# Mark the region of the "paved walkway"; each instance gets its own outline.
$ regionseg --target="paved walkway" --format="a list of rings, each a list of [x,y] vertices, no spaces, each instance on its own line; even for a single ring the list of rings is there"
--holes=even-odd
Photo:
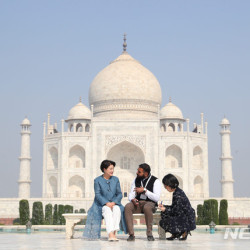
[[[108,242],[106,236],[105,232],[102,232],[102,238],[97,241],[87,241],[80,238],[82,233],[76,232],[76,239],[66,240],[64,232],[54,232],[46,233],[41,232],[37,233],[28,234],[20,233],[0,233],[0,249],[9,250],[16,250],[20,249],[24,250],[35,249],[63,249],[68,250],[83,249],[100,250],[98,249],[113,250],[126,250],[131,249],[135,250],[152,249],[170,249],[176,250],[183,249],[215,250],[219,249],[232,250],[250,250],[250,239],[241,239],[234,240],[230,238],[226,240],[224,238],[224,233],[220,232],[216,232],[215,234],[193,232],[192,236],[188,237],[187,241],[181,242],[177,240],[173,241],[161,241],[157,239],[153,242],[148,242],[146,239],[145,232],[136,232],[136,242],[126,242],[127,235],[118,235],[120,242]],[[154,233],[156,237],[158,233]]]

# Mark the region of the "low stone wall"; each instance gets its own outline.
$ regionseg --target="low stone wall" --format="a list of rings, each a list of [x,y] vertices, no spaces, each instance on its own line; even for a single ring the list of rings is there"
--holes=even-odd
[[[250,225],[250,216],[249,218],[245,217],[246,218],[242,218],[238,217],[240,218],[232,217],[234,218],[229,218],[229,224],[231,225],[235,223],[237,223],[241,225]]]
[[[15,218],[0,218],[0,224],[5,225],[13,225],[13,222]]]

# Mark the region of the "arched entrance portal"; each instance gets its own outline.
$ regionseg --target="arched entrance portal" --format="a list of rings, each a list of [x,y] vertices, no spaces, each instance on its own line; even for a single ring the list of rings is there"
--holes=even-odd
[[[166,167],[169,168],[181,168],[182,166],[182,152],[181,148],[175,145],[172,145],[166,149],[165,157]]]
[[[134,179],[136,176],[138,165],[145,162],[145,159],[144,154],[140,148],[129,142],[125,141],[124,141],[111,148],[107,155],[107,158],[116,162],[115,173],[113,174],[119,177],[122,191],[124,197],[127,197],[130,191],[131,184]]]
[[[69,179],[68,193],[68,197],[73,198],[85,198],[85,180],[81,177],[77,175],[74,176]]]

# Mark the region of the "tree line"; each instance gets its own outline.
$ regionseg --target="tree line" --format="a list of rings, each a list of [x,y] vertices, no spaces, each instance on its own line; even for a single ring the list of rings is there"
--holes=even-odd
[[[212,221],[217,225],[227,225],[229,224],[228,219],[228,214],[227,210],[228,208],[228,204],[227,200],[223,199],[220,201],[220,205],[219,212],[218,211],[218,201],[214,199],[210,199],[208,200],[204,200],[204,203],[197,206],[197,217],[196,224],[199,225],[208,225]]]
[[[52,204],[45,204],[45,212],[44,214],[43,206],[42,202],[38,201],[33,203],[32,210],[32,217],[30,217],[30,213],[29,204],[28,200],[19,200],[19,217],[21,225],[26,225],[27,221],[31,221],[33,225],[65,225],[65,219],[61,214],[68,213],[73,213],[73,206],[69,205],[56,205],[52,206]],[[229,225],[228,218],[228,211],[227,213],[228,206],[228,202],[224,199],[220,201],[220,206],[218,212],[218,201],[214,199],[210,199],[208,200],[204,200],[204,203],[197,206],[197,212],[196,225],[208,225],[212,221],[217,225]],[[81,208],[83,209],[75,210],[75,213],[85,213],[85,209]]]
[[[32,217],[30,217],[30,213],[29,204],[28,200],[20,200],[19,203],[19,214],[20,224],[25,226],[28,221],[30,221],[34,225],[65,225],[65,219],[62,215],[62,214],[67,213],[73,213],[73,206],[69,205],[59,205],[55,204],[53,207],[50,203],[45,205],[45,212],[44,214],[43,206],[42,202],[38,201],[33,203],[32,210]],[[84,210],[83,208],[78,211],[79,210],[75,210],[75,213],[85,213],[85,208]]]

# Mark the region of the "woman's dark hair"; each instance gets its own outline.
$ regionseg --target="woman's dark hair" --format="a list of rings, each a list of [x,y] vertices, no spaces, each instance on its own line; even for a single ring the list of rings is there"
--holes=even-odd
[[[140,163],[139,168],[141,168],[145,171],[143,172],[148,172],[146,173],[150,174],[151,170],[150,166],[148,164],[144,163],[142,164],[141,165]]]
[[[162,183],[167,186],[168,186],[173,189],[177,188],[179,186],[179,182],[177,178],[175,176],[171,174],[167,174],[162,180]]]
[[[106,160],[102,161],[102,162],[100,166],[101,171],[104,172],[104,169],[106,169],[111,165],[113,165],[115,168],[116,163],[113,161],[109,160]]]

